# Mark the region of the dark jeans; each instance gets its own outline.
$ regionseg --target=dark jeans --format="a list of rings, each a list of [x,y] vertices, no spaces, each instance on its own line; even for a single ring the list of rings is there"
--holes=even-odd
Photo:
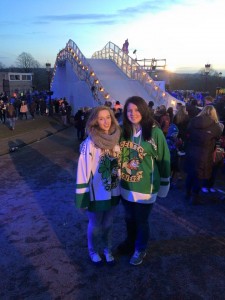
[[[77,136],[78,140],[83,141],[85,136],[85,127],[81,128],[77,128]]]
[[[27,113],[24,113],[20,112],[20,118],[22,121],[23,117],[24,115],[27,120]]]
[[[195,194],[199,194],[200,188],[201,190],[202,180],[199,179],[196,172],[192,171],[190,171],[187,173],[186,182],[186,192],[187,194],[191,194],[192,191]]]
[[[149,225],[149,216],[153,206],[153,204],[143,204],[130,202],[123,199],[122,198],[122,202],[125,210],[125,219],[127,230],[127,234],[126,243],[132,247],[139,251],[143,251],[147,248],[147,244],[149,239],[150,234]]]

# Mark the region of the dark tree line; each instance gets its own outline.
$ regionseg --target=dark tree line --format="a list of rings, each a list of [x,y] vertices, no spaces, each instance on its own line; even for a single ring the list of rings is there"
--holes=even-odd
[[[203,92],[207,92],[214,97],[216,94],[216,90],[220,87],[225,89],[225,77],[220,77],[218,72],[211,68],[209,73],[207,76],[202,68],[198,73],[192,74],[185,74],[169,73],[163,70],[157,70],[157,80],[165,80],[167,89],[172,91],[173,90],[191,90]],[[15,67],[13,66],[6,68],[0,61],[0,69],[3,71],[20,72],[24,72],[33,73],[33,85],[35,89],[40,90],[47,90],[48,88],[49,75],[46,71],[46,67],[41,65],[37,60],[36,61],[30,53],[22,52],[16,59]],[[153,73],[149,76],[154,75]],[[152,76],[155,80],[154,76]]]

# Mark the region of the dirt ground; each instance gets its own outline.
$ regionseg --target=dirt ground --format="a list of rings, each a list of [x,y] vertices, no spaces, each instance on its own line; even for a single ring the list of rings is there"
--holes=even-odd
[[[85,214],[81,214],[75,209],[74,202],[75,175],[78,155],[73,128],[69,128],[54,135],[21,149],[17,152],[5,155],[0,157],[1,184],[0,189],[0,299],[31,300],[65,299],[72,300],[115,300],[148,299],[152,300],[169,299],[173,300],[196,299],[224,299],[225,273],[225,239],[224,235],[225,229],[224,174],[219,173],[216,187],[220,190],[215,194],[205,195],[205,205],[192,206],[184,198],[184,180],[180,180],[176,188],[170,191],[167,198],[158,200],[154,207],[150,218],[151,238],[146,258],[141,266],[130,266],[129,257],[116,255],[117,263],[113,268],[105,264],[101,267],[93,266],[88,257],[86,236],[87,218]],[[118,205],[115,217],[113,239],[114,249],[125,238],[125,225],[123,217],[123,207]]]

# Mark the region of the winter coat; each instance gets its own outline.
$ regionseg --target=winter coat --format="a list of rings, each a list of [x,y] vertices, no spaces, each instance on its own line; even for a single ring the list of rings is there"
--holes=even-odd
[[[204,115],[195,117],[190,121],[187,131],[187,139],[186,158],[185,169],[187,173],[191,172],[192,174],[196,174],[199,179],[206,179],[210,178],[212,172],[213,162],[213,154],[215,147],[216,142],[220,137],[222,133],[222,128],[219,123],[217,123],[208,116]]]
[[[78,130],[84,129],[86,125],[87,117],[86,113],[85,113],[81,110],[77,110],[79,111],[75,114],[74,119],[74,124],[75,128],[80,129]]]
[[[7,118],[15,118],[16,116],[16,112],[14,107],[11,103],[6,110],[6,114]]]
[[[186,135],[187,129],[190,119],[188,115],[186,117],[182,122],[178,123],[177,124],[176,116],[175,114],[173,121],[173,122],[177,127],[179,131],[178,136],[178,138],[181,138],[183,142],[184,141],[186,140]]]
[[[198,107],[194,105],[190,104],[186,106],[186,111],[187,109],[188,115],[191,119],[192,118],[196,117],[201,111],[202,110]]]

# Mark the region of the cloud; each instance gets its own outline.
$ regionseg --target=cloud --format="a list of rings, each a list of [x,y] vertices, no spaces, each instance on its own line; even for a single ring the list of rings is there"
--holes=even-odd
[[[39,17],[39,20],[35,21],[35,24],[39,24],[41,25],[46,23],[57,22],[69,22],[73,24],[80,25],[101,25],[99,26],[106,25],[113,25],[117,23],[118,23],[117,16],[113,14],[67,14],[65,15],[47,15]]]
[[[102,19],[106,20],[106,19],[115,17],[115,15],[111,14],[68,14],[64,15],[47,15],[39,17],[40,19],[56,21],[65,21],[82,20],[91,20]]]
[[[46,20],[59,21],[84,20],[89,20],[102,19],[106,19],[111,16],[113,16],[114,15],[102,14],[69,14],[65,15],[48,15],[40,17],[42,19]]]
[[[148,13],[150,12],[154,14],[162,11],[165,10],[173,4],[177,4],[181,1],[172,1],[164,0],[158,1],[152,0],[154,1],[147,1],[143,2],[136,6],[132,7],[128,7],[124,9],[122,9],[118,11],[120,15],[128,15],[126,16],[131,17],[144,13]]]
[[[40,16],[35,23],[41,23],[53,21],[60,22],[76,21],[76,24],[80,24],[84,25],[85,24],[89,25],[90,24],[101,25],[105,24],[106,25],[112,25],[122,23],[127,19],[128,20],[132,18],[140,16],[142,14],[146,14],[150,13],[155,14],[162,11],[166,10],[173,5],[180,4],[183,0],[163,0],[159,1],[154,0],[150,1],[146,1],[134,6],[127,7],[123,9],[118,10],[114,13],[110,14],[95,13],[79,14],[75,14],[53,15],[48,15]]]

